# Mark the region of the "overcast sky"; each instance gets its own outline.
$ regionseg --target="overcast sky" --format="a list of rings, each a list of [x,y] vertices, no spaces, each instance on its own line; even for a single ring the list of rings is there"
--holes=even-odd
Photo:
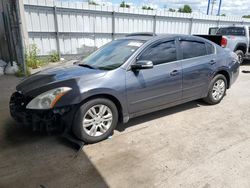
[[[207,8],[208,0],[125,0],[125,2],[132,5],[133,6],[137,6],[141,7],[143,5],[150,5],[155,8],[162,8],[166,7],[167,9],[172,8],[177,9],[185,4],[187,4],[191,6],[193,10],[193,12],[199,12],[206,13]],[[250,0],[222,0],[221,13],[221,14],[225,13],[227,15],[236,15],[234,16],[250,15]],[[118,5],[123,1],[121,0],[93,0],[96,2],[100,4],[111,4]],[[216,14],[218,9],[219,0],[216,0],[216,4],[214,6],[214,14]],[[77,0],[80,1],[82,0]]]

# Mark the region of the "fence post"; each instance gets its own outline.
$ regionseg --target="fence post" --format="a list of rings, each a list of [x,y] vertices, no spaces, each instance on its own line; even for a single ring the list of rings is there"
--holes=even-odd
[[[61,59],[61,53],[59,39],[59,31],[58,27],[57,12],[57,8],[58,7],[54,6],[54,18],[55,28],[56,40],[57,52],[59,56],[59,59]]]
[[[218,19],[217,22],[217,27],[221,26],[220,25],[220,19]]]
[[[189,35],[193,34],[192,33],[193,22],[193,18],[190,18],[189,32]]]
[[[112,15],[112,40],[116,39],[115,38],[115,13],[113,10]]]
[[[28,76],[28,74],[26,62],[25,55],[25,48],[28,48],[29,46],[29,39],[28,35],[27,26],[25,20],[25,13],[23,0],[19,0],[21,1],[17,1],[16,7],[17,15],[16,13],[17,20],[19,20],[18,24],[19,40],[20,51],[21,59],[22,68],[25,75],[26,76]]]
[[[153,33],[156,34],[156,13],[153,18],[154,19],[153,22]]]

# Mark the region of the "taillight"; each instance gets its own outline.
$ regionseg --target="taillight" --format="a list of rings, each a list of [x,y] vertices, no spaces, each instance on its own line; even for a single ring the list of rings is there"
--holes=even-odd
[[[227,45],[227,39],[223,37],[222,36],[221,43],[221,47],[225,48]]]

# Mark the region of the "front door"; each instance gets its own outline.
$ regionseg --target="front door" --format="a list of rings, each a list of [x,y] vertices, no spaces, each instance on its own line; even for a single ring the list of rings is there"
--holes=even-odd
[[[154,43],[142,52],[136,60],[149,60],[153,62],[154,66],[152,69],[144,69],[135,71],[131,70],[127,71],[126,76],[127,98],[129,110],[129,113],[134,113],[146,110],[152,108],[170,103],[181,100],[182,92],[182,75],[181,64],[177,60],[177,56],[175,39],[170,41],[166,41]]]

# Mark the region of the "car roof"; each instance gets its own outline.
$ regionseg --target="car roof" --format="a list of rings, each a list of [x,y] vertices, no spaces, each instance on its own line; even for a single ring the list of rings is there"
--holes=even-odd
[[[243,25],[233,25],[229,26],[225,26],[219,27],[219,29],[222,28],[233,28],[237,27],[238,29],[238,27],[242,28],[246,26]]]
[[[188,39],[198,40],[201,41],[201,40],[204,41],[208,41],[204,39],[204,38],[196,36],[191,35],[177,34],[160,34],[158,35],[151,35],[153,36],[145,35],[137,35],[129,36],[121,38],[122,39],[140,40],[148,41],[152,40],[151,41],[162,39],[173,39],[178,37]]]
[[[134,36],[127,36],[119,38],[117,39],[121,39],[136,40],[140,40],[147,41],[152,39],[156,36],[148,36],[144,35],[146,36],[142,35],[138,35]]]

